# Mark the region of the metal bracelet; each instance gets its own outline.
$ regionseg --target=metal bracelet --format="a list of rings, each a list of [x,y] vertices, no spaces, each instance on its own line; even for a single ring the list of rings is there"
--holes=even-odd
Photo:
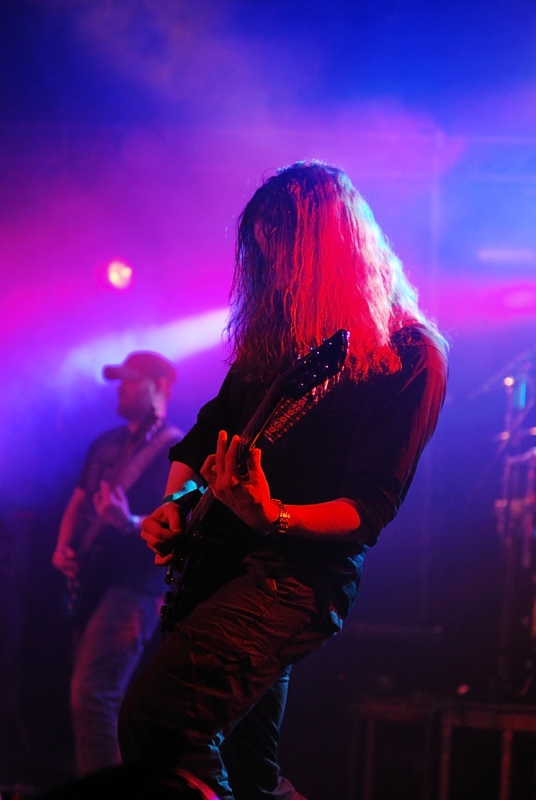
[[[287,508],[280,500],[271,497],[271,502],[279,509],[279,515],[270,532],[282,534],[286,533],[290,524],[290,515]]]

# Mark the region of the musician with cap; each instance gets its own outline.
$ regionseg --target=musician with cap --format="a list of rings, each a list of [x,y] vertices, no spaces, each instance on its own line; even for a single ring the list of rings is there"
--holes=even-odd
[[[106,366],[103,372],[105,379],[118,381],[118,413],[127,423],[101,434],[89,448],[79,480],[63,515],[52,564],[65,575],[69,584],[69,606],[75,626],[75,653],[71,687],[71,703],[77,774],[82,775],[120,762],[116,731],[118,711],[130,679],[158,623],[163,591],[162,573],[154,569],[153,556],[139,536],[143,519],[160,503],[169,469],[168,452],[170,446],[181,439],[181,433],[166,420],[166,410],[172,384],[176,377],[174,365],[156,352],[134,352],[120,365]]]

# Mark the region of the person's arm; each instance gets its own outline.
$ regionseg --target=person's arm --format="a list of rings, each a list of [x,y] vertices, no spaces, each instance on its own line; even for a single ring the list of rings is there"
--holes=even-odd
[[[260,532],[271,532],[280,517],[280,509],[272,500],[268,483],[261,465],[261,450],[255,447],[248,460],[248,474],[245,478],[240,475],[237,463],[237,449],[240,441],[238,436],[233,437],[227,449],[227,435],[225,431],[220,431],[216,453],[207,458],[201,470],[201,474],[211,488],[215,496],[249,526]],[[347,541],[360,541],[360,519],[356,502],[347,498],[341,497],[328,502],[305,505],[284,505],[287,513],[285,535],[314,539],[343,539]]]
[[[203,482],[198,474],[190,467],[186,464],[178,461],[172,461],[165,491],[165,497],[174,494],[184,494],[197,488],[203,484]]]
[[[178,506],[171,498],[176,498],[203,485],[202,479],[192,468],[181,462],[174,461],[171,465],[163,504],[142,521],[141,535],[148,546],[155,554],[155,565],[160,566],[165,566],[171,561],[174,547],[182,531],[182,525]]]
[[[113,486],[109,482],[101,480],[97,491],[92,498],[94,510],[105,525],[112,526],[122,533],[129,534],[142,531],[141,530],[143,520],[147,514],[139,515],[131,514],[128,498],[121,486]]]
[[[78,571],[78,565],[75,551],[73,546],[75,534],[84,514],[87,502],[87,496],[85,491],[81,487],[76,487],[73,492],[63,515],[60,525],[58,538],[52,560],[52,564],[68,578],[74,579]]]
[[[182,532],[182,525],[179,507],[173,500],[205,484],[197,471],[185,462],[190,461],[198,468],[202,463],[206,453],[212,451],[220,424],[222,397],[227,393],[228,376],[219,392],[218,396],[202,407],[198,415],[197,422],[179,443],[170,449],[171,466],[165,492],[163,504],[143,520],[141,535],[147,545],[155,554],[155,565],[164,566],[170,563],[176,543]]]
[[[311,539],[332,539],[362,542],[368,537],[361,536],[360,521],[357,503],[350,499],[341,497],[332,501],[315,504],[303,505],[284,505],[288,515],[288,526],[284,534]],[[272,526],[279,519],[279,510],[272,502],[268,517],[272,519]],[[258,530],[265,530],[264,526]]]

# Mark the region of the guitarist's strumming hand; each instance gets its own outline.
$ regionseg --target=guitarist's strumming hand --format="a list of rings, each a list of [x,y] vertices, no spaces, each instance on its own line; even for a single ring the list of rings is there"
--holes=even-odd
[[[79,570],[79,566],[75,551],[68,545],[56,547],[53,555],[52,562],[54,567],[60,571],[70,580],[74,580],[77,576]]]
[[[255,530],[266,531],[275,522],[279,514],[277,507],[271,502],[269,485],[261,465],[261,449],[255,448],[250,452],[247,462],[248,474],[244,477],[240,473],[237,461],[237,453],[240,441],[239,436],[234,436],[227,449],[227,431],[219,431],[216,453],[208,456],[201,469],[201,475],[209,485],[215,497],[223,503],[244,522]]]
[[[128,525],[130,518],[130,511],[128,501],[124,492],[120,486],[113,487],[108,481],[101,480],[98,490],[93,497],[93,502],[95,510],[101,518],[103,522],[120,530],[124,530]]]
[[[141,537],[155,554],[155,566],[166,566],[173,559],[173,550],[182,530],[181,520],[178,506],[173,502],[168,502],[158,508],[150,515],[143,520],[141,533]]]

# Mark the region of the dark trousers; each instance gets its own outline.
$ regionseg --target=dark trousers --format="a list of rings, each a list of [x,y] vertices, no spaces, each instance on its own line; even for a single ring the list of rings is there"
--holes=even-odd
[[[327,597],[292,576],[270,568],[254,558],[247,559],[247,573],[225,585],[178,624],[157,655],[128,692],[120,713],[119,738],[124,763],[144,763],[184,769],[201,778],[223,800],[260,800],[264,798],[299,798],[289,783],[280,777],[277,761],[277,747],[287,691],[289,667],[326,641],[338,628]]]

